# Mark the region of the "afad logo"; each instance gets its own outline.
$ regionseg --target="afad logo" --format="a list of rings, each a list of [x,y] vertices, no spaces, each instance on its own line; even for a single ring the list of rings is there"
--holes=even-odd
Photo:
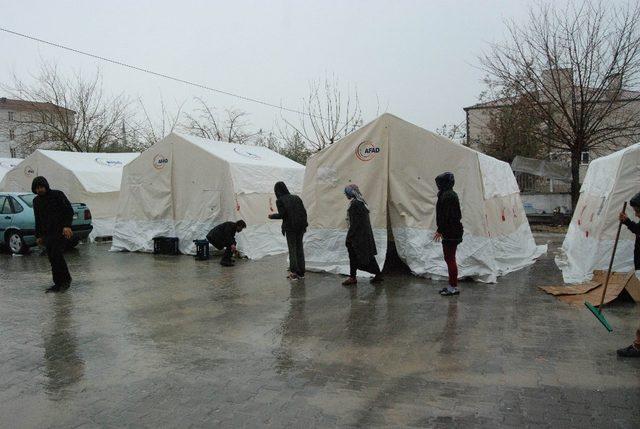
[[[153,161],[153,167],[159,170],[164,168],[169,162],[168,158],[161,154],[157,154],[154,158]]]
[[[96,157],[95,162],[101,165],[109,167],[119,167],[123,166],[123,162],[119,160],[112,159],[106,158],[97,158]]]
[[[24,174],[29,177],[35,175],[35,169],[30,166],[27,165],[24,170]]]
[[[242,156],[256,160],[260,160],[261,158],[260,156],[249,151],[243,148],[239,148],[237,147],[233,149],[236,153]]]
[[[370,161],[379,153],[381,149],[373,144],[373,142],[367,140],[362,142],[357,146],[356,151],[356,156],[359,160],[364,161]]]

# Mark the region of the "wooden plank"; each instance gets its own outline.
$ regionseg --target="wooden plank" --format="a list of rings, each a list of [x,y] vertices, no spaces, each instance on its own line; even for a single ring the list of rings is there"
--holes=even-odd
[[[583,284],[569,285],[554,286],[550,286],[538,287],[545,292],[555,296],[568,295],[577,295],[584,294],[601,285],[602,283],[592,281]]]

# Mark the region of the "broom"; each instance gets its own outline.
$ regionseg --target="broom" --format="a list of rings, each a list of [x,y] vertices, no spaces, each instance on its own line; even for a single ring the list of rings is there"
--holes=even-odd
[[[597,307],[593,305],[587,301],[585,301],[585,305],[594,315],[608,331],[608,332],[612,332],[613,329],[603,314],[602,307],[604,304],[605,297],[609,282],[616,251],[618,243],[622,225],[622,221],[620,221],[618,227],[611,258],[600,303],[601,304]],[[622,212],[626,212],[627,203],[625,200]]]

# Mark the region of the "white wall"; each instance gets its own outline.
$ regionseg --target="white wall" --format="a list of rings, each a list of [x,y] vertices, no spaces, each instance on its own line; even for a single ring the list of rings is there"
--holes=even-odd
[[[568,193],[542,193],[538,194],[522,193],[521,198],[526,212],[531,211],[527,207],[532,207],[539,212],[552,213],[556,207],[566,207],[569,211],[571,208],[571,195]]]

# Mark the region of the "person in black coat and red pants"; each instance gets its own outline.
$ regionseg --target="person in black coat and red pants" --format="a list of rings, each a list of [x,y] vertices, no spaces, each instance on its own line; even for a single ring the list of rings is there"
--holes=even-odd
[[[33,201],[37,244],[45,247],[51,267],[54,285],[46,290],[46,292],[63,292],[69,288],[72,280],[63,253],[66,246],[66,240],[72,239],[73,233],[71,228],[74,215],[74,211],[69,201],[63,192],[51,189],[47,180],[40,176],[34,179],[32,183],[32,192],[37,195]]]
[[[456,254],[457,246],[462,242],[463,232],[463,226],[461,222],[462,217],[458,195],[453,189],[455,182],[454,174],[450,172],[445,172],[436,177],[435,181],[438,189],[438,197],[436,205],[436,218],[437,230],[434,236],[435,241],[442,241],[443,253],[448,270],[449,282],[448,287],[441,290],[440,294],[444,296],[459,295],[458,282],[458,269],[456,259]]]
[[[634,255],[634,267],[637,276],[639,274],[640,266],[640,224],[629,219],[625,212],[621,212],[619,215],[619,220],[636,236],[635,240]],[[640,358],[640,326],[636,331],[635,341],[630,346],[618,350],[617,353],[619,357],[631,357]],[[629,205],[633,208],[635,216],[640,218],[640,193],[638,193],[629,201]]]

